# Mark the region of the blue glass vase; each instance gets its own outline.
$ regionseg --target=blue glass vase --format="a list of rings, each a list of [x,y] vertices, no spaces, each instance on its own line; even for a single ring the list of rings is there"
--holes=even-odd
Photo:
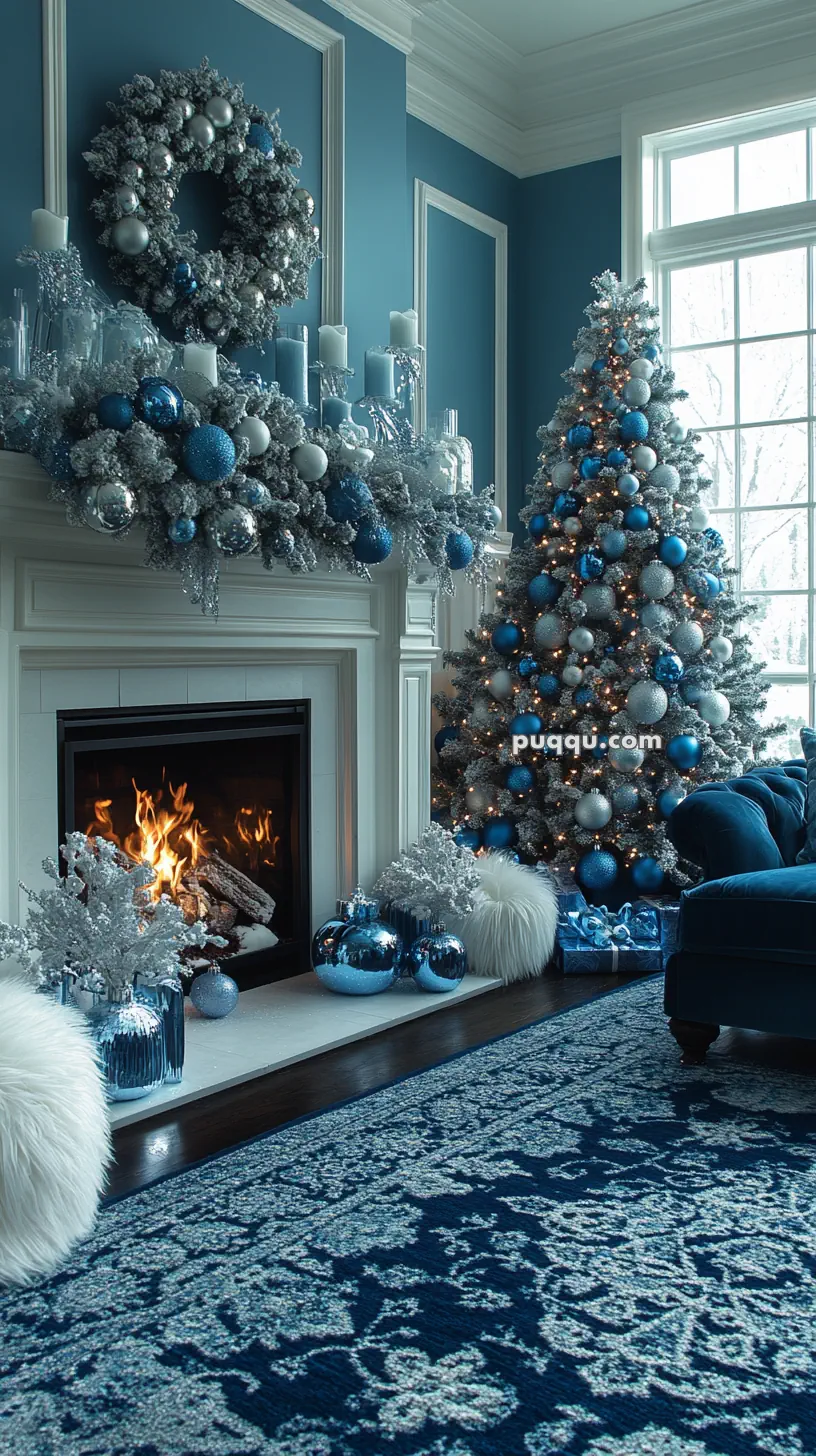
[[[349,995],[369,995],[387,990],[399,978],[403,943],[394,927],[378,919],[379,901],[368,899],[358,888],[347,901],[341,902],[339,918],[328,921],[316,932],[312,944],[312,965],[322,984],[333,992]]]
[[[134,998],[133,987],[111,988],[107,998],[89,1012],[88,1017],[96,1042],[98,1058],[105,1080],[108,1100],[114,1102],[140,1099],[161,1086],[165,1072],[165,1047],[162,1017],[156,1008]]]
[[[144,985],[137,976],[135,997],[158,1011],[162,1019],[165,1042],[165,1070],[164,1081],[168,1084],[178,1084],[182,1081],[185,1048],[184,991],[178,978],[170,976],[155,984]]]
[[[438,928],[428,933],[423,933],[414,940],[405,956],[404,969],[406,974],[412,978],[419,989],[427,992],[444,993],[454,990],[461,982],[467,970],[467,956],[464,944],[457,936],[443,929]]]

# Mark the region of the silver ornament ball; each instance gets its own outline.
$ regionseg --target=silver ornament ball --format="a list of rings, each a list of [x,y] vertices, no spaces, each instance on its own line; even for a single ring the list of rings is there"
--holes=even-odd
[[[564,533],[569,537],[574,538],[581,535],[583,528],[580,518],[575,516],[569,516],[562,522]]]
[[[639,614],[642,625],[650,631],[665,633],[672,624],[674,619],[668,609],[658,602],[648,602],[641,609]]]
[[[139,206],[139,197],[135,190],[131,187],[125,184],[120,184],[115,190],[114,195],[115,201],[123,215],[129,215],[135,213]]]
[[[583,681],[583,671],[578,665],[566,665],[562,671],[561,676],[562,681],[568,686],[572,688],[577,687]]]
[[[634,468],[647,472],[652,471],[657,463],[657,457],[656,453],[651,446],[640,444],[634,447],[631,453],[631,458]]]
[[[639,588],[643,595],[653,600],[660,600],[671,594],[675,585],[674,575],[670,568],[658,561],[652,561],[645,566],[639,575],[638,582]]]
[[[264,307],[265,301],[262,289],[255,283],[246,282],[238,290],[238,295],[242,308],[249,313],[259,312]]]
[[[733,654],[733,645],[732,641],[723,635],[718,635],[711,638],[708,645],[711,653],[715,660],[723,664],[727,663],[731,658]]]
[[[721,727],[728,719],[731,711],[729,700],[721,693],[717,691],[707,691],[701,695],[696,705],[699,714],[711,727]]]
[[[683,620],[673,629],[670,639],[671,644],[683,659],[694,656],[703,647],[704,637],[703,629],[697,622],[690,620]]]
[[[628,690],[626,702],[627,712],[634,722],[647,725],[654,724],[663,718],[668,708],[668,697],[663,687],[658,683],[651,680],[641,680]]]
[[[563,646],[567,638],[567,626],[565,620],[556,613],[546,613],[538,618],[534,627],[534,639],[537,645],[545,649],[556,649]]]
[[[647,485],[662,491],[673,492],[677,490],[681,482],[680,474],[676,467],[670,464],[664,463],[657,465],[650,473]]]
[[[148,246],[150,239],[149,230],[142,220],[134,216],[128,216],[120,219],[114,224],[111,230],[111,240],[115,249],[125,256],[137,256],[144,252]]]
[[[689,524],[693,530],[702,531],[709,525],[710,515],[708,508],[702,504],[698,504],[692,508],[689,518]]]
[[[574,465],[569,461],[559,461],[553,467],[551,474],[551,481],[554,488],[558,490],[566,490],[572,485],[575,474]]]
[[[635,408],[641,407],[649,402],[651,395],[651,389],[649,384],[646,380],[633,377],[625,384],[622,391],[623,398],[626,403]]]
[[[312,483],[322,479],[328,468],[328,458],[325,451],[319,445],[306,441],[294,448],[291,453],[291,459],[300,478],[308,483]]]
[[[487,684],[488,690],[493,698],[499,701],[506,699],[511,695],[513,688],[513,682],[510,672],[506,669],[498,669],[490,678]]]
[[[222,129],[231,125],[234,115],[233,107],[225,97],[214,96],[207,101],[204,108],[205,115],[216,129]]]
[[[194,143],[203,150],[209,149],[215,139],[215,129],[208,117],[200,113],[195,113],[186,123],[185,129],[187,134]]]
[[[601,620],[611,615],[615,608],[616,602],[615,592],[613,588],[604,584],[596,583],[584,588],[581,599],[586,608],[586,615],[593,620]]]
[[[186,98],[174,98],[173,105],[179,108],[183,118],[186,122],[194,115],[194,108],[192,102]]]
[[[92,484],[83,490],[81,498],[81,511],[86,524],[102,534],[114,534],[123,530],[131,524],[136,514],[137,506],[136,495],[126,483],[118,478],[99,484]]]
[[[294,201],[309,218],[313,215],[315,208],[315,204],[314,199],[307,189],[300,187],[294,189],[293,197]]]
[[[650,381],[655,371],[655,366],[650,360],[643,358],[633,360],[629,367],[629,371],[632,378],[648,381]]]
[[[240,504],[227,504],[213,509],[206,518],[207,531],[212,544],[226,556],[246,555],[254,549],[258,541],[258,529],[255,517],[250,509]]]
[[[569,646],[575,651],[585,654],[591,651],[594,644],[594,634],[587,628],[583,626],[578,626],[571,631],[568,638]]]
[[[255,276],[255,283],[262,291],[266,297],[276,297],[281,293],[282,285],[280,275],[276,270],[268,268],[261,268]]]
[[[612,816],[612,807],[608,799],[598,791],[592,791],[581,796],[576,802],[574,808],[574,817],[579,826],[589,831],[596,831],[608,824]]]
[[[172,170],[174,163],[173,155],[163,143],[155,143],[148,150],[148,167],[151,173],[157,177],[167,176]]]
[[[609,762],[619,773],[632,773],[641,767],[645,756],[643,750],[636,747],[632,748],[620,746],[616,748],[609,747]]]
[[[621,784],[612,792],[612,804],[614,812],[620,814],[631,814],[637,810],[639,803],[639,796],[635,786],[627,784]]]

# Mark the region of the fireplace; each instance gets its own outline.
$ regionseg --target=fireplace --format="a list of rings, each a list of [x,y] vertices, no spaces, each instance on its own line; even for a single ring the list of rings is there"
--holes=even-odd
[[[65,832],[80,830],[112,840],[134,859],[147,859],[157,874],[152,894],[168,893],[192,920],[199,917],[228,947],[208,950],[244,989],[308,970],[310,926],[309,821],[309,703],[304,701],[276,701],[57,712],[60,843]]]

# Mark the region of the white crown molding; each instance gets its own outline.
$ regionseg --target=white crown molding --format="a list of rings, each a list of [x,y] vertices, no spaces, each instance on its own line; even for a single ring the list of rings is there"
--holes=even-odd
[[[432,127],[481,156],[515,175],[520,175],[519,162],[523,139],[521,129],[497,116],[480,102],[441,82],[435,73],[422,67],[409,56],[406,81],[406,107],[408,114]]]
[[[418,4],[406,0],[327,0],[331,6],[350,20],[366,29],[405,54],[410,53],[413,47],[413,26],[425,6],[434,0],[418,0]]]

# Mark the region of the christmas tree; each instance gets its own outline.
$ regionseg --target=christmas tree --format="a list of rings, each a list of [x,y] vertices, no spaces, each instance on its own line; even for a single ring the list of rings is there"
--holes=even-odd
[[[767,695],[739,622],[747,613],[732,593],[720,534],[709,523],[697,436],[686,432],[672,406],[686,396],[663,361],[656,308],[644,300],[644,280],[629,288],[608,272],[593,282],[597,297],[576,342],[577,358],[564,377],[571,388],[540,435],[540,465],[522,513],[528,539],[512,552],[494,612],[483,616],[465,651],[447,656],[455,671],[452,696],[434,700],[444,724],[436,739],[439,763],[434,795],[435,814],[455,827],[460,843],[472,848],[516,848],[522,858],[572,866],[586,892],[599,896],[654,892],[690,883],[694,870],[680,863],[665,829],[671,812],[696,784],[733,777],[764,746],[768,733],[758,722]]]

